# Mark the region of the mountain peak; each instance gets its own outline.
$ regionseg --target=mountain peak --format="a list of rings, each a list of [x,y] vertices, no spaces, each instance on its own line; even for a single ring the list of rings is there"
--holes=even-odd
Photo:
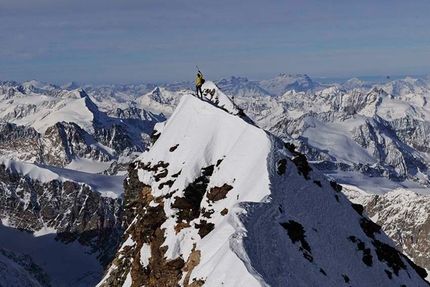
[[[379,88],[375,86],[376,87],[373,87],[371,91],[370,90],[369,94],[376,94],[382,96],[388,96],[388,94],[383,88]]]
[[[291,90],[295,90],[297,92],[313,92],[318,86],[318,84],[314,83],[306,74],[302,75],[301,74],[291,75],[281,74],[273,79],[265,80],[260,81],[259,84],[268,91],[273,94],[280,96]]]
[[[83,88],[78,88],[73,90],[72,90],[69,92],[65,92],[65,93],[67,96],[67,98],[78,99],[84,98],[88,98],[89,97],[88,95]]]
[[[61,86],[62,89],[70,91],[73,90],[78,89],[82,86],[81,85],[73,81],[71,82],[69,82]]]
[[[284,78],[293,79],[297,79],[301,78],[310,79],[307,74],[284,74],[283,73],[279,74],[276,78]]]
[[[108,286],[112,280],[120,280],[121,286],[156,286],[180,285],[211,286],[339,286],[346,283],[357,286],[385,286],[406,284],[416,286],[427,284],[412,268],[422,271],[398,252],[380,228],[362,213],[360,206],[352,204],[340,191],[341,187],[334,182],[329,182],[307,162],[306,157],[295,151],[294,146],[281,140],[227,112],[227,99],[220,90],[215,90],[219,104],[185,94],[169,120],[156,126],[154,135],[155,143],[149,151],[142,154],[134,163],[125,184],[125,203],[127,228],[122,246],[105,277],[98,286]],[[206,92],[216,85],[207,81],[203,87]],[[136,266],[130,268],[130,261],[136,262]]]

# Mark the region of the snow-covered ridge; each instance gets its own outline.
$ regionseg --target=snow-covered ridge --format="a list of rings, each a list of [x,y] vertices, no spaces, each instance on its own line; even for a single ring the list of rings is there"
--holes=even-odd
[[[128,227],[116,259],[98,286],[110,286],[114,282],[119,286],[144,285],[153,286],[340,286],[344,284],[359,286],[383,286],[398,285],[425,286],[425,282],[421,279],[405,257],[397,252],[385,234],[361,212],[359,206],[353,206],[340,191],[340,186],[328,181],[308,164],[305,157],[277,138],[210,102],[185,95],[172,115],[164,125],[157,126],[157,140],[150,150],[142,154],[133,164],[125,185],[125,218]],[[393,263],[387,256],[393,256],[397,263]],[[133,269],[128,262],[136,262]]]

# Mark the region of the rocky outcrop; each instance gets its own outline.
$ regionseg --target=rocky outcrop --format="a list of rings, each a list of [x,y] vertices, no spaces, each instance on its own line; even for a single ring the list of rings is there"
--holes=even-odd
[[[18,126],[11,123],[0,123],[0,151],[2,151],[2,155],[10,159],[38,163],[60,167],[66,166],[73,160],[79,158],[87,159],[102,162],[107,162],[112,160],[116,160],[122,155],[128,156],[133,152],[141,152],[146,145],[150,140],[148,134],[146,142],[140,142],[133,138],[121,125],[113,125],[108,128],[99,128],[94,135],[89,134],[78,125],[74,123],[59,122],[45,130],[45,134],[41,134],[31,127]],[[114,167],[110,170],[111,174],[120,170],[126,170],[125,165],[117,162]]]
[[[418,151],[426,153],[430,153],[430,140],[428,136],[430,133],[430,123],[426,121],[418,120],[408,116],[404,118],[394,120],[391,122],[391,126],[397,137],[404,142]]]
[[[2,155],[8,157],[12,159],[19,159],[25,161],[38,161],[40,158],[40,141],[41,135],[34,129],[30,127],[18,126],[14,124],[8,123],[0,123],[0,150]]]
[[[41,157],[42,163],[57,166],[64,166],[71,162],[75,157],[86,158],[104,162],[111,160],[111,155],[105,150],[96,145],[91,144],[95,142],[94,138],[75,123],[63,123],[57,123],[53,126],[47,129],[41,141],[42,159]]]
[[[163,208],[164,204],[164,197],[155,198],[151,193],[151,187],[145,185],[140,182],[137,175],[138,170],[137,167],[150,168],[150,165],[144,165],[135,163],[130,165],[129,172],[129,177],[126,181],[125,186],[125,212],[124,221],[127,229],[123,236],[121,247],[117,253],[115,258],[109,267],[106,275],[107,279],[99,286],[113,287],[122,286],[129,275],[135,286],[146,286],[150,287],[163,286],[176,286],[182,275],[181,269],[184,267],[185,263],[181,258],[170,260],[165,259],[166,246],[162,246],[165,240],[164,231],[161,226],[166,220],[166,215]],[[141,248],[152,254],[151,258],[142,258]],[[141,262],[145,262],[145,266],[142,266]]]
[[[0,149],[3,155],[11,159],[33,162],[62,167],[70,163],[74,158],[79,157],[105,162],[111,160],[112,155],[98,146],[93,144],[95,139],[75,123],[61,123],[56,123],[56,124],[48,129],[44,135],[39,134],[37,131],[30,127],[19,126],[9,123],[4,123],[0,124],[1,135],[0,136]]]

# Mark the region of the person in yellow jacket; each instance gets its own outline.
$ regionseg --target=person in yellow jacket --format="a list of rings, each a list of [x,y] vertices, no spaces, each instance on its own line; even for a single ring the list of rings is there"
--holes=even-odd
[[[206,81],[203,79],[203,75],[200,70],[199,72],[198,70],[196,81],[196,94],[198,98],[199,96],[199,90],[200,92],[200,98],[204,97],[203,96],[201,86],[202,88],[202,84]]]

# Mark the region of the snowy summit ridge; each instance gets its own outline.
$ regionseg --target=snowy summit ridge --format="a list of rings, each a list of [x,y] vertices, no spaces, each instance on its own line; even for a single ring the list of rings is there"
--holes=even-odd
[[[324,176],[309,165],[304,156],[296,152],[293,145],[286,143],[243,119],[233,103],[211,82],[203,84],[207,99],[201,100],[185,94],[174,112],[166,123],[156,125],[153,137],[155,142],[150,150],[142,154],[129,168],[129,175],[125,183],[125,223],[127,228],[122,244],[99,286],[342,286],[429,286],[424,279],[426,272],[397,251],[393,244],[377,225],[364,215],[362,207],[351,203],[340,191],[341,187],[335,183],[327,181]]]

